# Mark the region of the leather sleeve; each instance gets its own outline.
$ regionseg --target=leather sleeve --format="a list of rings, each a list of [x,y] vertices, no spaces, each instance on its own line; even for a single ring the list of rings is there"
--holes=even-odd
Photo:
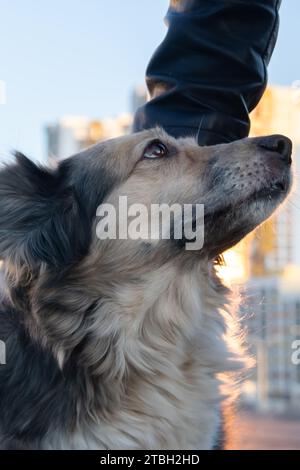
[[[267,66],[271,57],[277,37],[279,20],[278,13],[281,0],[171,0],[166,19],[168,30],[165,38],[152,57],[146,72],[146,80],[151,99],[148,103],[137,110],[134,121],[133,130],[138,131],[158,125],[175,137],[192,135],[198,136],[199,145],[208,145],[236,140],[248,136],[250,128],[249,114],[257,105],[265,89],[267,81]]]

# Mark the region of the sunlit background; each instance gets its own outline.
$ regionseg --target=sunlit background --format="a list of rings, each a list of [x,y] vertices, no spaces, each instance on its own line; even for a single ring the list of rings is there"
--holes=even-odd
[[[8,159],[11,149],[18,148],[35,159],[46,163],[66,157],[97,141],[129,132],[134,112],[147,98],[144,82],[144,73],[148,60],[166,32],[163,20],[168,4],[168,0],[85,0],[57,0],[38,2],[31,0],[0,0],[1,30],[0,55],[0,160]],[[234,249],[225,254],[225,265],[220,268],[220,274],[229,285],[243,285],[244,299],[240,314],[248,331],[247,341],[258,364],[245,383],[242,396],[243,409],[236,419],[235,427],[239,432],[232,444],[233,448],[300,448],[300,366],[292,362],[292,343],[300,337],[300,192],[297,186],[300,176],[300,56],[298,52],[300,40],[300,2],[296,0],[284,0],[281,10],[281,27],[277,45],[269,70],[269,87],[261,103],[252,116],[252,136],[279,133],[287,134],[294,141],[295,189],[290,200],[279,213]]]

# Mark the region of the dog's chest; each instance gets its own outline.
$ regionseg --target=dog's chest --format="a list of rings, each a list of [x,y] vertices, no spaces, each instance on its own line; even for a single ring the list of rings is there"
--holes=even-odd
[[[56,435],[46,443],[45,448],[78,449],[211,449],[214,444],[220,421],[218,384],[211,371],[206,367],[202,367],[197,358],[190,357],[178,367],[168,365],[168,370],[163,367],[161,371],[147,379],[135,377],[127,390],[127,397],[123,401],[120,408],[113,413],[108,421],[100,421],[98,425],[90,423],[82,423],[74,434],[68,436]]]
[[[128,328],[122,350],[127,366],[128,376],[120,402],[107,421],[101,420],[99,424],[83,423],[73,435],[48,444],[53,449],[58,445],[62,448],[95,449],[211,449],[214,444],[219,425],[219,409],[220,405],[219,386],[216,376],[216,371],[221,368],[225,356],[216,360],[219,340],[219,333],[215,315],[203,311],[205,307],[201,301],[201,294],[195,280],[190,278],[181,280],[179,289],[174,288],[156,302],[155,309],[148,310],[143,319],[143,328],[133,328],[133,324],[128,322]],[[125,334],[124,325],[121,331]],[[219,360],[220,364],[214,365]]]

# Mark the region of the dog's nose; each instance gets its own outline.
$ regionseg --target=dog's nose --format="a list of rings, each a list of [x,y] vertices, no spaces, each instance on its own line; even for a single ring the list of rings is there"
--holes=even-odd
[[[292,161],[292,143],[290,139],[284,136],[280,135],[274,135],[267,137],[261,138],[258,143],[260,147],[267,150],[271,152],[277,153],[280,157],[286,164],[291,165]]]

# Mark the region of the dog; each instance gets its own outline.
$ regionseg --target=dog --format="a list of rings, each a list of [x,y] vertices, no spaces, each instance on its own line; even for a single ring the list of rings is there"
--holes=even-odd
[[[291,186],[291,142],[283,136],[246,139],[222,145],[201,148],[193,137],[175,139],[158,128],[99,143],[59,163],[55,170],[38,166],[21,154],[16,154],[16,162],[6,166],[0,171],[0,256],[3,261],[4,283],[1,299],[0,338],[6,348],[6,363],[0,366],[0,448],[5,449],[211,449],[215,446],[221,422],[221,405],[227,393],[221,388],[227,373],[234,389],[235,376],[245,365],[243,354],[232,338],[229,292],[217,276],[216,267],[220,253],[234,245],[271,215],[287,196]],[[96,210],[104,204],[115,206],[120,196],[127,196],[128,204],[143,203],[147,208],[154,204],[204,204],[204,243],[200,250],[186,250],[182,239],[98,239]]]

